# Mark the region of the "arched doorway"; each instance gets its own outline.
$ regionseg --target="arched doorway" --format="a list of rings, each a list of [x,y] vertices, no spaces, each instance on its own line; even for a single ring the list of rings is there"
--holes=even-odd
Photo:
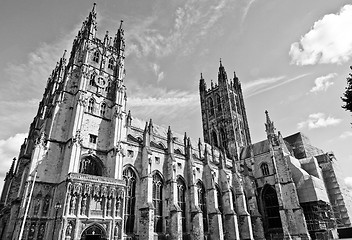
[[[279,211],[279,205],[276,191],[273,186],[266,185],[263,190],[262,195],[262,199],[264,207],[265,219],[265,225],[268,232],[282,232],[282,224]]]
[[[84,230],[81,236],[81,240],[103,240],[107,239],[106,236],[105,230],[100,226],[96,224],[90,226]]]

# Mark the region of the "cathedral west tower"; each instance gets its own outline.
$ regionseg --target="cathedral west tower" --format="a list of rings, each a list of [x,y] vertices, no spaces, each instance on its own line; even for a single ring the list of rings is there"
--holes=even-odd
[[[214,146],[225,149],[229,153],[237,155],[235,152],[240,147],[251,145],[251,141],[248,124],[244,102],[242,92],[241,83],[234,72],[234,77],[231,81],[227,78],[227,74],[221,60],[218,73],[218,83],[214,85],[212,81],[209,90],[202,75],[201,76],[199,87],[200,93],[201,107],[204,141]]]

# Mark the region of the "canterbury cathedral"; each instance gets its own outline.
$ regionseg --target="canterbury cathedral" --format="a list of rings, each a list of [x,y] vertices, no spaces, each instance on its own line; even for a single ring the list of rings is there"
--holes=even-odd
[[[95,4],[73,42],[71,53],[63,55],[50,75],[36,115],[29,128],[29,135],[24,141],[6,176],[0,200],[0,238],[8,240],[20,239],[33,240],[200,240],[329,239],[338,239],[340,229],[351,228],[352,200],[338,169],[338,163],[333,153],[324,151],[312,145],[307,137],[299,132],[289,136],[283,136],[276,130],[267,110],[263,116],[263,129],[266,133],[267,139],[252,144],[240,80],[236,75],[228,76],[223,63],[219,65],[217,82],[208,86],[202,74],[199,81],[199,89],[203,134],[203,139],[191,139],[186,133],[182,134],[156,124],[146,115],[147,122],[136,118],[128,109],[125,81],[125,40],[122,21],[115,36],[110,37],[107,33],[103,39],[98,39]]]

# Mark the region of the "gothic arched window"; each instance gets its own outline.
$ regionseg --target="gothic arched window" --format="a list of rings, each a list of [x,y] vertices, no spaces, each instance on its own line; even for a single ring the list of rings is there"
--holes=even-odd
[[[221,144],[223,148],[227,149],[227,143],[226,138],[227,140],[226,135],[226,134],[223,128],[220,129]]]
[[[177,190],[178,204],[182,212],[181,215],[182,225],[182,229],[183,233],[186,233],[186,214],[185,216],[186,210],[186,203],[185,199],[186,187],[184,181],[180,178],[178,178],[177,181]]]
[[[210,116],[214,115],[214,105],[212,97],[211,99],[210,97],[208,101],[209,109]]]
[[[46,195],[44,199],[44,201],[42,209],[42,215],[45,216],[48,214],[49,207],[50,203],[50,199],[51,199],[50,195]]]
[[[125,208],[124,217],[125,225],[124,223],[125,229],[126,234],[133,233],[134,228],[135,214],[135,209],[136,197],[135,193],[136,189],[136,176],[134,172],[131,168],[128,168],[123,171],[123,177],[125,181],[126,185],[126,193],[125,200],[126,204]]]
[[[163,211],[162,212],[163,207],[162,200],[162,193],[163,183],[161,177],[158,173],[157,173],[153,175],[153,187],[152,196],[154,208],[154,232],[159,233],[161,233],[163,229],[162,219],[162,215]]]
[[[80,173],[87,174],[91,175],[102,176],[102,168],[100,165],[97,161],[98,160],[93,159],[89,157],[85,158],[83,158],[80,163],[79,172]]]
[[[263,176],[265,176],[269,175],[269,168],[267,163],[263,163],[260,168],[261,168],[261,169]]]
[[[204,233],[208,232],[208,218],[207,207],[206,202],[207,202],[205,189],[202,183],[200,181],[198,182],[197,183],[197,191],[198,201],[198,205],[202,212],[203,220]]]
[[[215,185],[216,192],[217,196],[218,204],[218,208],[221,213],[222,214],[223,214],[223,210],[222,199],[222,193],[218,185]]]
[[[114,59],[112,58],[110,58],[108,62],[108,69],[114,70],[113,69],[114,65]]]
[[[104,117],[106,110],[106,104],[107,103],[103,102],[100,107],[100,116],[103,117]]]
[[[32,222],[28,231],[28,235],[27,239],[29,240],[33,240],[35,235],[36,229],[36,222]]]
[[[212,145],[218,147],[218,141],[216,132],[213,130],[212,133]]]
[[[94,110],[94,99],[91,98],[88,103],[88,112],[92,114]]]
[[[45,222],[43,223],[41,223],[39,227],[38,233],[37,240],[42,240],[44,239],[45,229],[45,224],[46,226]]]
[[[94,73],[92,74],[91,74],[90,78],[89,85],[94,86],[95,82],[95,80],[96,74]]]
[[[220,95],[217,94],[217,108],[219,113],[223,112],[222,111],[221,100]]]
[[[98,49],[96,52],[95,50],[93,57],[93,61],[97,63],[99,62],[99,59],[100,55]]]
[[[231,192],[233,201],[233,207],[235,212],[237,212],[236,205],[236,197],[235,192],[233,188],[231,188]]]
[[[262,196],[264,204],[265,214],[265,218],[267,225],[269,229],[274,228],[282,228],[282,225],[279,210],[279,205],[277,195],[275,189],[271,186],[266,185],[264,188]]]

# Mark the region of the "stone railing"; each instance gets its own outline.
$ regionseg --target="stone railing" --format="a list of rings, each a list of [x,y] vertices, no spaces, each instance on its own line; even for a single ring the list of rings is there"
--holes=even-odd
[[[107,177],[91,175],[78,173],[69,173],[67,179],[69,180],[81,182],[101,183],[107,184],[120,185],[125,185],[125,182],[122,180]]]

